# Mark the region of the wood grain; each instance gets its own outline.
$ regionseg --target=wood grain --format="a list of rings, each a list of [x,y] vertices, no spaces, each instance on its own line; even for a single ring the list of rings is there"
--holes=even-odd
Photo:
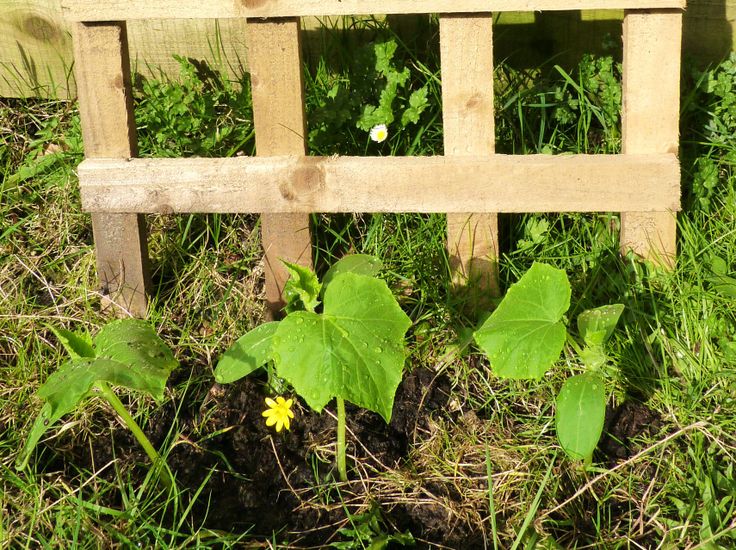
[[[484,13],[488,12],[611,9],[684,8],[686,0],[369,0],[211,0],[207,2],[190,0],[61,0],[64,13],[69,19],[81,21],[95,21],[115,19],[185,18],[235,18],[239,17],[260,18],[336,15],[398,14],[427,13]]]
[[[86,210],[154,212],[241,212],[305,213],[310,212],[520,212],[625,211],[635,208],[646,211],[679,210],[679,162],[674,154],[646,155],[498,155],[478,157],[308,157],[290,156],[259,158],[251,157],[216,159],[97,159],[84,161],[78,168],[83,206]]]
[[[446,156],[489,155],[494,154],[495,144],[493,73],[493,18],[491,14],[466,15],[444,15],[439,16],[440,37],[444,152]],[[447,225],[448,250],[454,288],[472,287],[476,295],[499,295],[498,274],[498,217],[496,213],[460,213],[448,214]]]
[[[256,146],[256,153],[260,156],[287,155],[304,155],[306,127],[305,117],[299,19],[289,19],[274,21],[249,21],[246,34],[250,66]],[[264,251],[266,278],[266,300],[271,315],[276,314],[283,306],[282,292],[289,275],[281,260],[312,267],[311,240],[309,225],[309,216],[304,213],[293,212],[277,214],[264,213],[261,217],[261,232]],[[254,212],[269,212],[255,208]]]
[[[637,11],[626,13],[624,21],[624,50],[623,67],[622,152],[627,155],[666,153],[677,154],[679,149],[680,59],[682,16],[678,11]],[[621,248],[623,253],[633,250],[637,255],[665,266],[673,266],[676,256],[676,218],[673,211],[679,209],[666,209],[659,212],[645,213],[638,209],[621,212]],[[679,177],[676,182],[678,187],[675,197],[679,201]]]
[[[62,16],[61,0],[0,0],[0,97],[45,97],[76,98],[76,88],[72,74],[71,23]],[[132,69],[146,77],[158,77],[162,75],[175,80],[180,77],[179,64],[171,57],[175,54],[223,67],[230,78],[239,79],[247,65],[245,50],[245,20],[236,18],[216,19],[198,17],[194,19],[142,19],[129,21],[127,27]],[[579,12],[558,12],[538,18],[534,12],[504,12],[495,14],[496,51],[514,52],[514,62],[537,63],[553,54],[567,51],[568,57],[554,58],[570,60],[582,52],[599,51],[601,29],[609,28],[598,19],[613,23],[623,17],[623,11],[598,10]],[[683,34],[683,51],[701,65],[718,62],[736,47],[736,0],[690,0],[684,13]],[[319,27],[318,19],[309,17],[301,21],[307,57],[318,57],[322,43],[320,33],[311,31]],[[551,44],[554,49],[543,54],[535,44]]]
[[[80,117],[86,157],[128,158],[136,155],[136,129],[133,115],[128,48],[124,22],[103,24],[75,24],[74,29],[74,48],[76,77],[78,84]],[[143,216],[132,213],[140,210],[128,208],[116,213],[100,213],[93,209],[92,220],[98,272],[104,305],[113,304],[118,306],[117,314],[127,313],[145,317],[147,304],[146,296],[150,285],[145,223]]]

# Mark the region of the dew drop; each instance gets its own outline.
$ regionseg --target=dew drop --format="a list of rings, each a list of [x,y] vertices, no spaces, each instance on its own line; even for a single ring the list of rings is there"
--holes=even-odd
[[[297,317],[295,322],[296,322],[297,325],[299,325],[303,324],[304,320],[302,317]]]
[[[374,352],[380,354],[384,351],[382,347],[376,347],[375,349],[374,347]]]

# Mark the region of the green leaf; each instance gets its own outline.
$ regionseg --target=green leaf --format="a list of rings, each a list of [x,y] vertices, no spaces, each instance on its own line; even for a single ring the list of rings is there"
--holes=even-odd
[[[376,60],[375,68],[378,73],[385,77],[396,70],[390,65],[397,48],[397,43],[393,39],[385,42],[374,44],[374,52]]]
[[[728,264],[724,258],[717,256],[712,256],[710,260],[710,269],[714,275],[719,276],[727,276],[729,272],[729,268]]]
[[[171,371],[177,367],[178,363],[169,347],[165,344],[146,321],[135,319],[121,319],[107,324],[96,336],[93,341],[97,357],[110,359],[123,364],[136,372],[136,376],[144,379],[148,389],[140,388],[149,393],[157,400],[162,399],[166,380]],[[124,385],[132,389],[140,389],[126,384],[118,384]]]
[[[406,126],[410,123],[417,123],[421,114],[426,108],[428,105],[428,101],[427,97],[428,91],[426,86],[412,92],[409,98],[409,105],[402,115],[401,122],[402,127]]]
[[[95,357],[95,353],[93,349],[90,341],[82,336],[68,330],[47,325],[48,327],[62,344],[66,351],[72,358],[91,357]]]
[[[23,449],[16,462],[16,466],[19,470],[24,468],[32,451],[46,430],[63,416],[76,408],[80,402],[90,394],[95,383],[101,381],[148,393],[158,398],[162,397],[169,371],[148,365],[127,365],[113,359],[99,358],[79,358],[70,360],[49,376],[47,380],[38,390],[36,395],[46,401],[30,432]]]
[[[72,410],[87,396],[97,382],[105,382],[150,394],[157,400],[162,400],[166,382],[170,373],[178,364],[171,351],[144,320],[124,319],[111,322],[102,329],[93,340],[95,357],[76,357],[63,365],[37,390],[37,396],[46,401],[32,428],[23,450],[16,461],[16,467],[22,469],[27,463],[30,454],[44,432],[57,420]],[[77,354],[79,343],[75,340],[72,348]]]
[[[605,418],[606,394],[604,382],[601,377],[593,373],[583,373],[567,379],[560,391],[556,401],[556,427],[558,439],[564,451],[573,459],[584,459],[591,456],[597,445],[601,435]]]
[[[290,312],[305,309],[312,312],[319,304],[318,296],[320,295],[321,285],[315,273],[307,267],[298,264],[282,261],[291,276],[285,285],[284,290],[284,297],[286,301],[285,311]]]
[[[270,322],[261,325],[250,331],[237,340],[221,357],[215,370],[215,378],[218,383],[224,384],[233,382],[248,375],[272,359],[272,339],[280,322]]]
[[[587,345],[592,347],[602,345],[610,338],[621,315],[624,309],[624,304],[612,304],[584,311],[578,315],[577,322],[579,334]]]
[[[374,256],[363,254],[352,254],[344,257],[332,265],[323,278],[323,289],[328,286],[335,276],[345,273],[354,273],[374,277],[379,273],[383,266],[380,260]]]
[[[608,361],[609,357],[605,352],[602,345],[595,345],[593,346],[587,346],[582,349],[580,353],[580,358],[587,367],[592,370],[596,370],[600,368]]]
[[[736,278],[724,275],[715,275],[705,279],[711,286],[714,290],[723,296],[730,298],[736,298]]]
[[[571,291],[567,277],[564,271],[545,264],[534,263],[527,273],[515,284],[511,286],[496,310],[475,333],[476,342],[490,360],[491,366],[498,376],[519,379],[540,378],[560,356],[567,332],[561,318],[569,307]]]
[[[280,323],[273,340],[273,354],[278,375],[287,380],[315,411],[320,412],[332,398],[339,396],[357,405],[378,413],[388,422],[391,417],[394,395],[402,376],[405,354],[404,334],[412,323],[399,306],[385,282],[375,278],[353,273],[342,273],[334,277],[324,293],[324,313],[298,312],[289,315]]]

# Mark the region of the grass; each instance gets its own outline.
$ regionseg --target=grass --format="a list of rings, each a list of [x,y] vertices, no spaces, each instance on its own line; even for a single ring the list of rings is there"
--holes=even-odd
[[[618,254],[616,214],[503,216],[502,285],[507,288],[536,260],[566,269],[574,287],[570,319],[585,308],[619,301],[627,306],[611,350],[622,370],[611,402],[644,402],[658,420],[628,441],[630,453],[617,460],[597,452],[594,469],[586,472],[557,452],[552,404],[567,369],[537,382],[500,381],[473,350],[457,351],[464,331],[474,324],[450,291],[443,215],[314,215],[314,260],[320,272],[347,251],[374,253],[385,261],[389,283],[413,321],[410,367],[427,366],[447,376],[452,386],[449,414],[433,417],[426,432],[419,433],[401,470],[363,463],[358,470],[369,495],[384,508],[430,502],[449,524],[471,524],[483,530],[487,547],[598,548],[731,548],[736,542],[736,436],[736,285],[728,278],[736,265],[736,179],[731,170],[736,154],[730,106],[736,103],[736,68],[730,62],[684,79],[682,128],[685,210],[678,218],[678,264],[671,274]],[[247,534],[211,532],[192,518],[190,503],[206,506],[206,494],[161,495],[154,480],[132,475],[135,454],[95,464],[78,452],[89,441],[107,441],[113,432],[112,415],[93,400],[79,413],[66,418],[26,471],[16,473],[11,466],[38,405],[32,393],[64,357],[45,324],[94,331],[108,320],[99,308],[89,216],[80,210],[74,170],[83,155],[76,105],[64,101],[0,100],[0,370],[0,510],[0,539],[6,547],[183,547],[278,546],[280,538],[250,542]],[[144,427],[166,408],[176,411],[186,402],[207,410],[217,357],[236,337],[263,320],[261,256],[257,216],[149,216],[155,288],[150,319],[184,363],[163,407],[131,395],[128,401]],[[311,153],[428,155],[441,153],[440,89],[436,47],[424,54],[399,46],[394,63],[411,68],[411,81],[394,106],[398,111],[411,90],[427,85],[429,101],[419,120],[377,147],[354,125],[364,101],[377,101],[381,81],[359,82],[370,70],[371,42],[393,37],[382,24],[370,20],[357,40],[336,27],[323,38],[335,54],[312,65],[305,75]],[[576,68],[545,67],[524,73],[502,64],[497,70],[498,150],[505,152],[616,152],[620,146],[618,68],[610,58],[587,58]],[[138,82],[136,104],[141,154],[148,156],[252,154],[254,144],[247,78],[233,84],[215,72],[202,73],[182,59],[183,80]],[[305,498],[312,506],[337,506],[354,512],[370,509],[365,496],[318,484]],[[179,438],[183,420],[174,413],[167,445],[193,444]],[[317,448],[311,460],[332,460],[330,448]],[[206,418],[195,432],[207,439]],[[560,362],[574,373],[577,366],[565,357]]]

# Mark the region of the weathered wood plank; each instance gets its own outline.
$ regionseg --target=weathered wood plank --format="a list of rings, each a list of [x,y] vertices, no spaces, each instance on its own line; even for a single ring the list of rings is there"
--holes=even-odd
[[[71,23],[63,19],[60,0],[0,0],[0,97],[19,97],[32,96],[62,98],[76,97],[76,87],[72,72],[73,65]],[[180,74],[179,63],[173,58],[174,54],[197,60],[205,60],[217,67],[221,67],[235,79],[245,73],[245,20],[239,19],[158,19],[132,21],[126,25],[132,70],[146,77],[160,78],[164,75],[176,80]]]
[[[0,0],[0,97],[23,97],[27,96],[73,98],[76,94],[76,87],[70,75],[73,66],[70,23],[61,14],[61,0]],[[128,21],[127,28],[133,70],[145,76],[179,78],[179,66],[171,54],[177,54],[219,66],[219,59],[230,77],[239,78],[247,64],[244,45],[245,21],[241,19],[199,19],[161,19]],[[512,53],[513,63],[537,64],[564,52],[560,59],[573,61],[581,52],[600,52],[602,34],[619,32],[623,10],[537,13],[529,12],[506,12],[495,14],[495,48],[497,56],[503,58]],[[687,58],[694,59],[702,66],[716,62],[736,48],[736,0],[689,0],[683,21],[683,49]],[[302,20],[302,33],[307,56],[320,55],[320,36],[314,29],[319,26],[316,17]]]
[[[439,19],[440,37],[444,152],[446,156],[485,155],[493,154],[495,146],[493,75],[493,18],[491,14],[468,15],[443,15]],[[461,288],[466,286],[475,287],[481,295],[488,294],[497,295],[499,291],[498,276],[498,216],[494,213],[461,213],[448,215],[447,224],[448,247],[454,287]]]
[[[674,154],[654,155],[497,155],[478,157],[247,157],[216,159],[97,159],[84,161],[78,168],[83,206],[86,210],[154,212],[264,212],[287,213],[328,212],[559,212],[585,211],[679,210],[679,162]]]
[[[64,13],[69,19],[83,21],[97,21],[114,19],[184,18],[283,17],[341,15],[435,13],[475,13],[517,11],[544,11],[605,9],[685,8],[686,0],[211,0],[207,2],[191,0],[61,0]]]
[[[304,155],[306,151],[305,141],[306,127],[299,22],[298,18],[274,21],[249,21],[246,32],[251,79],[256,147],[257,156],[289,155]],[[266,284],[265,288],[267,305],[272,316],[283,307],[283,288],[290,275],[280,260],[312,266],[311,241],[308,215],[304,213],[288,213],[276,214],[264,213],[261,217],[261,230],[265,259]]]
[[[136,130],[133,112],[125,23],[104,24],[76,24],[74,28],[74,51],[76,62],[75,68],[80,104],[80,114],[86,158],[105,157],[127,158],[136,155]],[[104,305],[112,304],[136,316],[146,316],[147,292],[150,286],[145,221],[141,214],[129,214],[138,210],[125,209],[118,213],[99,213],[93,209],[92,221],[98,272]]]
[[[638,11],[625,13],[624,32],[622,135],[622,152],[627,155],[666,153],[676,154],[679,148],[680,53],[681,42],[682,16],[679,12],[667,11],[663,12]],[[667,266],[673,266],[676,256],[676,216],[665,209],[659,212],[643,213],[640,208],[621,212],[621,247],[623,252],[631,250],[642,257]],[[676,195],[679,201],[679,190]]]

